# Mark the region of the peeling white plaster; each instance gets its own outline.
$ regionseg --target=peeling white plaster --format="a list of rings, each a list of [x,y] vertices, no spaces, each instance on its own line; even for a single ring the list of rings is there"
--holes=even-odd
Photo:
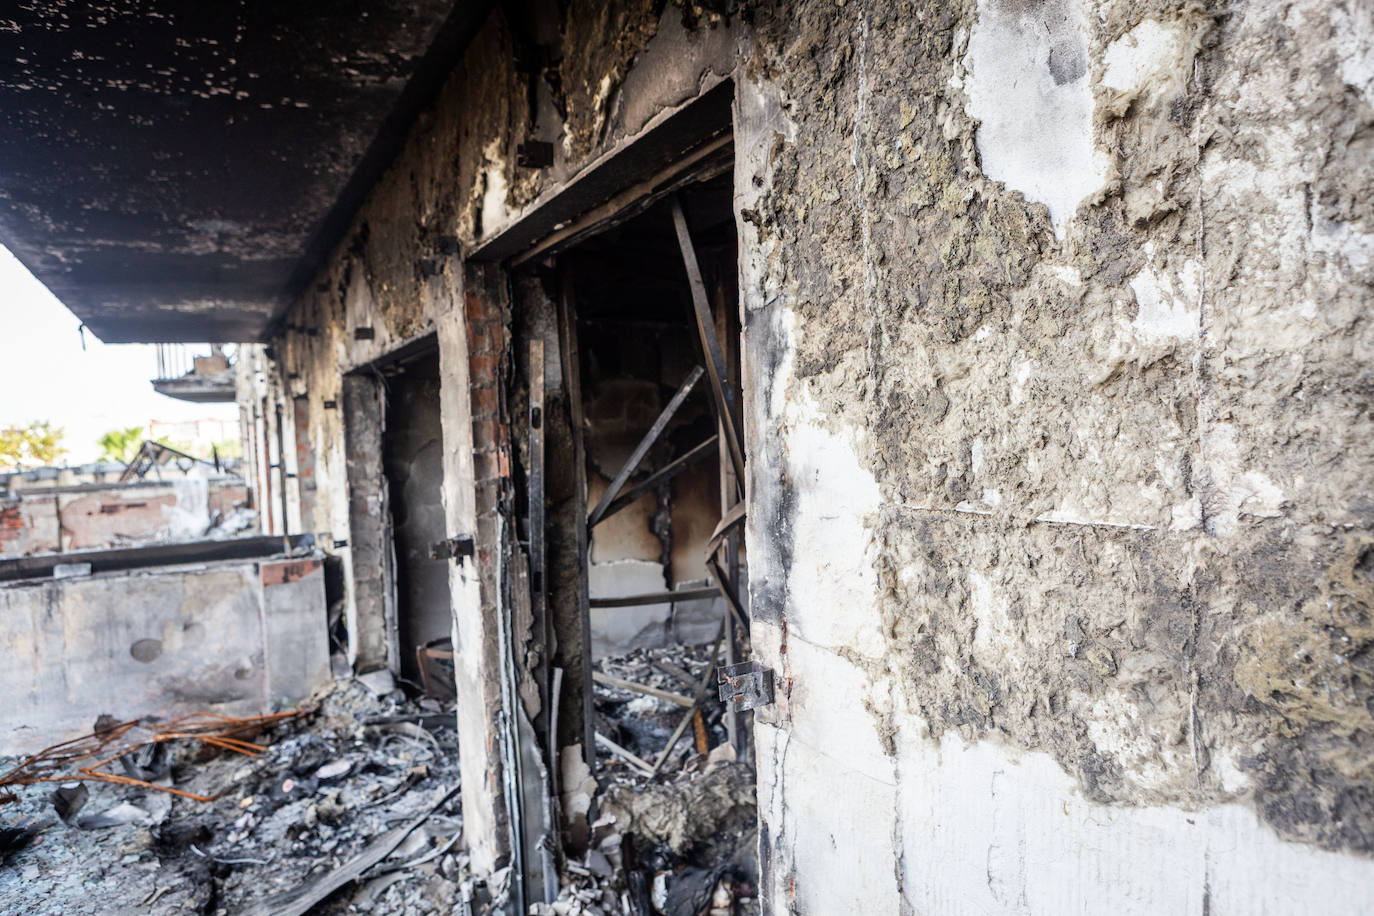
[[[1070,777],[1045,753],[1014,754],[990,741],[970,745],[949,732],[939,743],[925,739],[899,740],[897,831],[904,902],[911,910],[951,916],[1040,913],[1129,916],[1240,916],[1320,912],[1325,916],[1354,916],[1367,911],[1368,889],[1374,881],[1374,862],[1282,840],[1247,807],[1231,803],[1193,812],[1182,808],[1107,806],[1084,800]],[[867,831],[879,847],[890,827],[876,822]],[[836,866],[836,884],[852,883]],[[812,912],[846,912],[822,906]]]
[[[1051,0],[1042,4],[1016,4],[990,0],[979,0],[977,22],[971,33],[964,65],[968,74],[957,79],[967,95],[966,113],[981,122],[975,136],[984,174],[1047,206],[1055,234],[1061,240],[1079,202],[1103,186],[1108,170],[1106,158],[1095,150],[1092,125],[1093,99],[1090,83],[1084,10],[1080,0]]]
[[[1131,523],[1094,519],[1081,512],[1077,512],[1070,508],[1059,508],[1042,514],[1036,517],[1036,521],[1045,523],[1086,526],[1098,526],[1139,530],[1155,530],[1155,526],[1137,523]]]
[[[788,589],[792,606],[791,619],[799,634],[812,642],[833,647],[848,646],[866,656],[879,657],[885,652],[875,600],[877,581],[871,557],[871,534],[864,518],[878,509],[881,499],[876,481],[859,460],[855,447],[867,433],[862,430],[846,430],[837,435],[823,428],[813,400],[802,391],[789,404],[785,415],[789,428],[786,438],[790,476],[796,487],[797,505],[794,523],[793,555],[801,560],[791,567]]]
[[[495,137],[483,151],[484,166],[481,181],[482,189],[481,209],[484,227],[495,227],[504,223],[507,210],[506,205],[508,190],[502,159],[503,144],[501,137]]]
[[[1188,339],[1197,337],[1199,332],[1199,312],[1197,307],[1201,280],[1201,267],[1196,261],[1187,260],[1176,279],[1148,265],[1129,280],[1138,306],[1138,313],[1132,324],[1133,329],[1147,340]]]
[[[1033,375],[1036,364],[1034,360],[1022,360],[1016,366],[1010,393],[1010,397],[1013,404],[1019,403],[1025,396],[1025,386]]]
[[[839,655],[792,638],[789,632],[788,663],[804,676],[795,680],[789,697],[790,721],[786,732],[756,718],[757,759],[760,778],[760,814],[774,842],[770,871],[781,883],[767,890],[777,902],[795,897],[797,913],[899,913],[896,863],[899,858],[890,819],[898,801],[890,757],[885,756],[871,717],[862,711],[862,700],[869,687],[868,674]]]
[[[1286,499],[1282,486],[1260,470],[1244,466],[1236,427],[1229,423],[1217,423],[1208,427],[1204,442],[1206,460],[1201,469],[1200,482],[1204,484],[1202,498],[1206,513],[1206,526],[1209,534],[1224,537],[1236,533],[1241,515],[1256,518],[1270,518],[1283,516]]]
[[[1331,27],[1328,34],[1340,61],[1340,76],[1345,83],[1358,91],[1367,105],[1374,107],[1374,6],[1366,2],[1351,2],[1346,4],[1323,5],[1331,18]]]
[[[767,834],[775,886],[764,889],[778,905],[788,900],[799,913],[937,913],[947,916],[1042,913],[1129,916],[1248,916],[1255,913],[1355,916],[1365,912],[1374,862],[1282,840],[1244,804],[1225,804],[1199,810],[1157,806],[1110,806],[1089,801],[1049,754],[1015,752],[995,741],[968,743],[951,731],[938,741],[927,738],[923,721],[906,715],[899,718],[895,761],[883,753],[872,717],[859,711],[861,702],[885,702],[884,689],[850,661],[807,643],[792,641],[787,655],[793,682],[786,732],[761,717],[756,721],[761,827]],[[970,591],[975,612],[995,622],[995,587],[971,576]],[[1228,791],[1243,792],[1249,783],[1229,758],[1215,756],[1210,763]],[[1158,779],[1169,766],[1193,767],[1184,741],[1175,760],[1151,763]],[[770,624],[759,623],[759,638],[771,646],[778,638]],[[1130,717],[1124,705],[1113,714]]]
[[[1174,531],[1186,531],[1195,529],[1202,525],[1202,512],[1201,501],[1197,496],[1193,496],[1187,502],[1173,506],[1171,510],[1171,522],[1169,528]]]
[[[1127,94],[1137,94],[1149,87],[1154,91],[1181,84],[1191,52],[1184,35],[1177,26],[1165,25],[1156,20],[1147,19],[1108,46],[1103,57],[1104,72],[1101,81],[1104,86]]]

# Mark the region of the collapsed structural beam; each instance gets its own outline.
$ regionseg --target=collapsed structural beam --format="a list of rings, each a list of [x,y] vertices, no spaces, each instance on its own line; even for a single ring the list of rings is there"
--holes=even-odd
[[[719,592],[713,587],[696,588],[618,597],[590,598],[589,605],[594,608],[629,607],[714,598]]]
[[[716,584],[716,588],[708,590],[714,595],[718,592],[724,599],[729,610],[742,629],[747,638],[750,634],[750,628],[748,616],[715,557],[711,556],[707,561],[707,569]]]

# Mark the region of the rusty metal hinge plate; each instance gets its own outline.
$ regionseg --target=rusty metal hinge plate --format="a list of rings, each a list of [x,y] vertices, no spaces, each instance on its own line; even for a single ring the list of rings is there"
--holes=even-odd
[[[749,710],[772,704],[774,700],[774,685],[772,669],[764,667],[756,661],[750,661],[718,668],[718,688],[720,701],[733,704],[736,710]]]
[[[431,545],[430,554],[431,558],[436,560],[451,559],[459,559],[475,556],[475,542],[472,536],[461,536],[436,542]]]

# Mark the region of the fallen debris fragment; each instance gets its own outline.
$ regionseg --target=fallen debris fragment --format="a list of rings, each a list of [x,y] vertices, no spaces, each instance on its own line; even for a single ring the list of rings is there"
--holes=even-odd
[[[263,728],[304,713],[300,709],[276,714],[243,718],[200,712],[165,722],[154,720],[133,720],[98,728],[90,734],[51,746],[26,759],[0,776],[0,790],[13,786],[45,782],[67,783],[88,780],[114,783],[165,792],[203,802],[213,801],[212,797],[197,795],[134,776],[105,772],[99,769],[119,760],[129,772],[128,760],[140,751],[165,742],[195,741],[207,746],[251,756],[258,756],[263,749],[244,737],[258,734]],[[12,793],[0,792],[0,804],[13,799]]]
[[[442,788],[425,812],[403,827],[395,829],[371,843],[342,866],[322,878],[303,887],[265,901],[242,912],[244,916],[302,916],[318,903],[340,888],[362,876],[366,871],[388,855],[456,793],[457,787]]]
[[[277,721],[270,745],[260,736],[252,742],[258,754],[231,753],[200,741],[164,742],[161,762],[140,750],[103,769],[118,774],[125,759],[145,781],[164,780],[183,794],[115,781],[85,779],[88,798],[77,817],[94,816],[127,806],[148,816],[91,831],[64,827],[53,803],[53,786],[13,784],[15,800],[2,810],[44,840],[14,850],[14,867],[0,869],[0,910],[45,916],[99,916],[121,907],[152,916],[283,911],[269,902],[334,879],[335,888],[310,911],[321,916],[340,916],[348,912],[450,914],[459,906],[461,886],[468,877],[468,857],[461,844],[462,819],[450,790],[459,782],[455,719],[451,705],[427,699],[407,700],[399,690],[380,695],[350,679],[333,683],[310,700],[309,712]],[[429,813],[436,796],[449,799],[408,837],[354,878],[338,883],[339,869],[389,835]],[[0,773],[15,771],[25,760],[0,761]],[[401,731],[370,726],[407,722]]]
[[[621,678],[616,677],[599,672],[593,672],[593,680],[600,683],[621,688],[659,698],[678,705],[689,707],[694,705],[692,698],[654,687],[640,684]]]

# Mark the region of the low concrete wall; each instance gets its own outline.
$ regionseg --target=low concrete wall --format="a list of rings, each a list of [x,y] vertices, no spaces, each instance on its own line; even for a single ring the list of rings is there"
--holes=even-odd
[[[102,713],[123,720],[153,715],[170,717],[200,710],[233,715],[259,714],[299,700],[330,675],[326,636],[323,569],[318,558],[242,561],[103,574],[78,578],[26,581],[0,586],[0,650],[7,662],[0,671],[0,754],[23,754],[87,732]]]

